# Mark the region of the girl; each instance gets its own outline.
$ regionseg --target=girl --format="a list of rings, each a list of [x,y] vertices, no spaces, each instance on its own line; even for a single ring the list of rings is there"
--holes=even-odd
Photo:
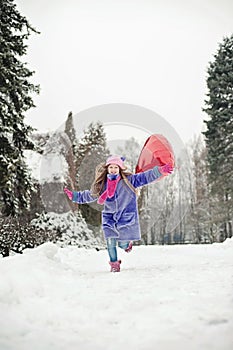
[[[69,199],[79,204],[92,202],[97,200],[97,203],[104,205],[102,213],[102,226],[105,237],[110,260],[111,272],[120,272],[120,267],[121,261],[117,257],[117,245],[129,253],[132,249],[133,241],[140,240],[141,236],[140,232],[139,219],[137,204],[136,188],[146,185],[154,181],[163,175],[170,174],[173,170],[172,166],[168,164],[161,166],[156,166],[152,169],[141,173],[135,174],[126,171],[126,167],[124,163],[125,158],[116,155],[108,158],[105,164],[97,165],[95,179],[90,190],[74,192],[70,191],[66,188],[64,190]]]

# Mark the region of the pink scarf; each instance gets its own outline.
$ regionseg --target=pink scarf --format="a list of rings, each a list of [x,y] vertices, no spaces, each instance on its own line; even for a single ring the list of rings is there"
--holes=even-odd
[[[102,193],[98,199],[97,203],[102,205],[105,201],[107,198],[111,198],[114,196],[116,189],[117,185],[121,178],[119,174],[115,175],[108,174],[107,177],[107,185],[106,190]]]

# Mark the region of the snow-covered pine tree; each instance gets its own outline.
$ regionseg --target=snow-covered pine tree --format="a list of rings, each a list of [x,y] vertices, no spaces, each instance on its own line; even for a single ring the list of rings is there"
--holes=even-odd
[[[126,162],[132,172],[134,172],[136,166],[142,147],[137,140],[133,137],[132,137],[125,141],[124,147],[118,146],[116,149],[116,154],[126,157]]]
[[[209,165],[210,174],[209,178],[213,196],[216,196],[215,215],[216,223],[218,222],[223,235],[222,239],[232,236],[233,197],[233,188],[232,184],[233,172],[233,34],[229,38],[227,36],[220,45],[217,54],[214,55],[214,61],[210,63],[208,70],[207,84],[208,90],[208,100],[205,101],[206,108],[203,109],[207,114],[209,118],[205,121],[207,129],[204,133],[208,153],[207,157]]]
[[[107,149],[106,140],[106,136],[104,130],[103,124],[100,122],[92,123],[88,126],[86,130],[84,130],[84,134],[78,144],[78,153],[76,157],[76,165],[78,170],[83,164],[84,159],[92,157],[92,161],[97,164],[100,162],[104,162],[109,153]],[[98,161],[95,161],[94,156],[98,157]],[[80,176],[79,172],[77,176]]]
[[[105,162],[109,154],[109,150],[107,149],[106,138],[103,125],[100,121],[96,123],[91,123],[84,132],[83,138],[79,141],[77,148],[76,162],[77,176],[77,182],[79,190],[85,190],[90,188],[95,176],[95,169],[98,164]],[[100,225],[101,218],[100,211],[100,206],[96,204],[81,204],[80,207],[81,212],[87,223],[92,226],[97,227]]]
[[[16,216],[22,213],[29,206],[32,187],[32,182],[24,158],[23,149],[33,149],[34,145],[30,138],[32,128],[24,123],[24,113],[34,105],[31,97],[31,93],[39,93],[39,87],[31,83],[29,79],[34,73],[27,68],[26,63],[21,62],[20,58],[26,54],[27,45],[25,43],[31,33],[36,31],[29,23],[26,18],[19,13],[16,6],[12,0],[1,0],[0,7],[0,64],[1,68],[0,73],[0,193],[1,211],[6,216],[11,215]]]
[[[90,230],[89,230],[85,221],[82,217],[79,211],[74,213],[70,211],[62,214],[52,212],[48,213],[43,213],[35,219],[31,221],[31,230],[41,233],[44,232],[44,242],[49,241],[55,242],[62,247],[69,245],[73,245],[77,247],[95,248],[100,249],[104,247],[104,242],[102,236],[95,237],[94,233]],[[41,244],[41,239],[38,244],[34,241],[34,246]]]

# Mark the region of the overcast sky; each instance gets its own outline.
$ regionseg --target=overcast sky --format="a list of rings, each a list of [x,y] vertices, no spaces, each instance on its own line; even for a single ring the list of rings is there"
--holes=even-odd
[[[233,31],[233,0],[227,0],[153,0],[105,0],[101,1],[81,0],[17,0],[16,2],[20,11],[41,34],[33,34],[29,42],[28,55],[24,58],[29,64],[30,69],[35,70],[33,81],[41,85],[41,94],[34,99],[37,107],[28,112],[26,122],[42,131],[55,130],[64,122],[70,110],[75,114],[94,106],[112,103],[123,103],[136,105],[147,108],[159,114],[175,129],[184,143],[203,130],[203,121],[206,117],[202,111],[206,90],[206,70],[224,36],[230,36]]]

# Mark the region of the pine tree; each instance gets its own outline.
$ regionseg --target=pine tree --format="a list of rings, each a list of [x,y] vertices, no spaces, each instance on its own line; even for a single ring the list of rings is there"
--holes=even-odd
[[[26,54],[27,47],[25,43],[31,32],[37,32],[30,25],[26,18],[21,15],[16,8],[16,6],[12,0],[1,0],[0,11],[0,64],[1,68],[0,73],[0,199],[3,213],[6,215],[16,215],[21,213],[29,204],[32,187],[32,183],[24,160],[23,149],[33,149],[34,145],[29,136],[32,130],[30,126],[25,125],[24,120],[24,113],[29,109],[34,106],[33,101],[30,95],[33,92],[39,93],[39,87],[31,84],[28,79],[33,73],[27,68],[26,64],[20,61],[20,57]]]
[[[78,183],[82,183],[84,186],[92,183],[93,178],[95,173],[95,166],[100,163],[105,161],[109,153],[107,149],[106,142],[106,137],[103,126],[101,122],[91,123],[88,127],[84,132],[84,135],[78,144],[78,153],[76,157],[76,167],[78,171]],[[91,170],[89,166],[87,166],[87,163],[91,162],[93,165]],[[86,174],[86,178],[80,178],[81,173]],[[93,177],[90,175],[93,174]]]
[[[83,137],[78,144],[76,160],[77,177],[78,189],[83,190],[90,189],[90,188],[95,176],[95,169],[98,164],[105,162],[109,154],[106,143],[106,137],[103,126],[101,122],[91,123],[85,131]],[[91,225],[96,226],[100,225],[101,218],[100,213],[100,206],[96,204],[84,204],[80,206],[81,212],[87,223]]]
[[[233,190],[232,182],[233,174],[233,35],[228,38],[224,38],[222,43],[219,46],[218,52],[214,56],[214,61],[210,63],[208,70],[207,84],[208,90],[208,100],[205,101],[206,107],[204,110],[210,119],[205,120],[207,130],[204,132],[208,155],[207,156],[209,166],[210,174],[209,178],[213,196],[216,196],[216,221],[221,222],[225,237],[232,235],[232,224]]]
[[[126,158],[126,162],[132,172],[134,172],[140,153],[142,147],[140,145],[134,137],[131,137],[131,138],[125,141],[125,143],[124,147],[118,146],[116,150],[116,152],[117,154],[125,157]]]

